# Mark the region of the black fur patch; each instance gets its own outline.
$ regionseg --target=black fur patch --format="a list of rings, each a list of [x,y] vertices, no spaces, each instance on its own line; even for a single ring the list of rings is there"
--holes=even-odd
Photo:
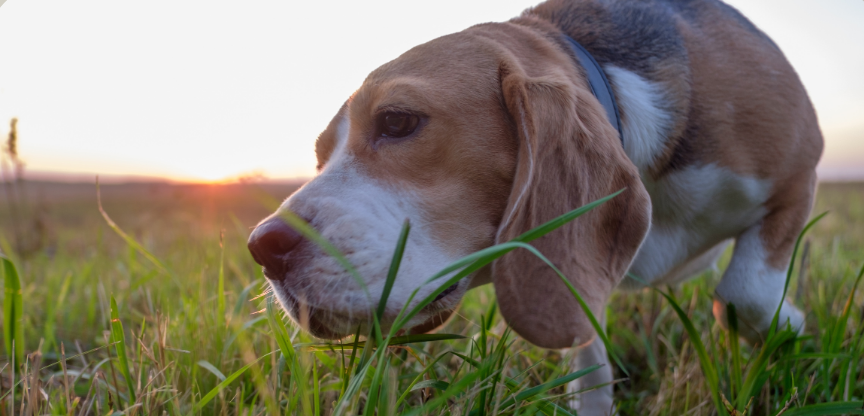
[[[648,79],[655,79],[652,69],[663,60],[674,60],[686,62],[687,56],[683,41],[676,28],[676,12],[663,1],[637,1],[623,0],[601,1],[574,1],[563,4],[559,3],[552,7],[542,4],[526,11],[524,15],[535,16],[551,22],[587,49],[601,65],[610,64],[633,71]]]

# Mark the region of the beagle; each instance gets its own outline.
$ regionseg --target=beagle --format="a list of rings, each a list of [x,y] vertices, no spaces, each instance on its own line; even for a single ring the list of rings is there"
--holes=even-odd
[[[515,237],[559,215],[622,189],[622,194],[532,244],[561,269],[597,317],[602,315],[613,288],[640,288],[642,283],[625,277],[628,272],[653,285],[675,284],[713,265],[731,239],[736,240],[731,262],[715,292],[714,315],[725,326],[726,304],[736,305],[743,337],[755,342],[762,336],[781,302],[780,319],[801,330],[804,314],[782,299],[786,270],[794,242],[811,210],[823,141],[813,107],[800,80],[776,44],[735,9],[717,0],[550,0],[507,22],[481,24],[418,46],[374,71],[344,104],[315,143],[319,174],[284,202],[277,213],[260,223],[249,238],[249,248],[286,312],[317,337],[342,338],[368,322],[382,289],[401,225],[407,217],[414,226],[381,324],[389,326],[417,287],[419,300],[438,288],[442,280],[422,286],[431,275],[465,255]],[[602,342],[592,342],[596,335],[584,312],[556,274],[529,252],[517,249],[447,289],[409,323],[415,332],[431,330],[443,323],[468,289],[493,282],[503,319],[523,338],[544,348],[580,347],[575,367],[608,362]],[[284,211],[296,213],[341,251],[366,281],[358,282],[335,260],[279,219]],[[590,70],[569,39],[581,45],[596,60],[611,89],[619,118],[613,118],[595,95]],[[612,387],[608,386],[580,396],[581,414],[607,414],[612,406]],[[581,381],[591,386],[612,381],[609,365]]]

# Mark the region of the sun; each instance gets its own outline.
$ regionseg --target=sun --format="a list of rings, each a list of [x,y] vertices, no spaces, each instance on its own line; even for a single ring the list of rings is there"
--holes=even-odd
[[[204,183],[213,184],[235,182],[246,177],[263,177],[263,172],[245,172],[233,170],[222,161],[197,161],[194,163],[190,163],[184,166],[182,173],[178,175],[175,179],[186,182]]]

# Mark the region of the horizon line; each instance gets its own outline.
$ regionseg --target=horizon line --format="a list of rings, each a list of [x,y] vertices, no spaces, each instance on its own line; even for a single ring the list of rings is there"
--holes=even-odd
[[[304,183],[310,181],[315,176],[271,177],[262,174],[258,175],[239,175],[216,180],[202,180],[154,175],[130,174],[102,174],[87,172],[71,172],[34,170],[24,172],[24,182],[46,182],[76,184],[95,184],[97,177],[101,184],[110,184],[157,183],[176,184],[223,185],[259,183],[268,184],[289,184]],[[850,182],[864,182],[864,166],[859,167],[817,167],[818,182],[823,183]],[[4,177],[0,178],[0,183],[8,183],[8,178]]]

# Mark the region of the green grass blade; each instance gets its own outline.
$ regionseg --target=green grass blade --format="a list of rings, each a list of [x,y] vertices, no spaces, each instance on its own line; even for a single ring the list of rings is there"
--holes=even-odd
[[[156,257],[147,250],[132,237],[127,234],[111,219],[103,208],[101,198],[101,193],[98,176],[96,177],[97,198],[97,203],[99,211],[109,227],[131,247],[145,257],[159,269],[164,272],[169,273],[167,267],[162,264]]]
[[[234,312],[233,310],[234,315],[239,315],[241,312],[243,307],[249,299],[249,295],[254,288],[261,285],[260,280],[256,280],[251,283],[245,287],[241,292],[235,304]]]
[[[491,259],[496,259],[513,249],[520,247],[519,245],[508,245],[508,243],[525,242],[529,242],[541,237],[575,219],[621,193],[622,190],[564,214],[537,227],[515,238],[509,242],[502,243],[476,252],[468,255],[446,267],[428,279],[425,283],[428,283],[478,261],[483,261],[487,260],[489,256],[497,256]],[[502,253],[501,250],[506,250],[509,246],[511,249]]]
[[[797,334],[792,331],[781,331],[770,337],[762,347],[755,361],[751,364],[737,399],[737,403],[738,409],[743,411],[752,396],[759,394],[762,385],[766,377],[765,371],[769,363],[769,360],[773,353],[786,343],[795,339]]]
[[[190,416],[196,414],[213,399],[217,396],[219,392],[230,384],[244,373],[251,367],[266,357],[274,353],[276,351],[272,351],[257,358],[225,378],[225,379],[212,389],[195,404],[189,414]]]
[[[475,368],[480,368],[480,363],[477,361],[463,354],[452,351],[450,352],[452,354],[460,358],[466,362],[470,365]]]
[[[817,416],[840,415],[864,415],[864,402],[859,401],[853,402],[835,402],[814,404],[787,410],[782,416]]]
[[[521,401],[528,401],[536,396],[584,376],[602,367],[601,365],[594,365],[567,375],[529,389],[524,390],[516,394],[516,396],[508,399],[501,403],[500,409],[505,409]]]
[[[799,248],[805,234],[820,220],[829,213],[826,211],[810,220],[799,234],[796,240],[787,271],[786,281],[785,281],[783,293],[780,304],[778,305],[771,324],[767,338],[771,338],[776,332],[778,327],[780,311],[785,301],[786,296],[791,279],[795,262]]]
[[[4,281],[4,310],[3,327],[4,343],[7,357],[15,357],[15,362],[17,366],[24,362],[24,350],[25,344],[24,337],[23,314],[23,297],[20,279],[15,265],[7,258],[0,253],[0,261],[2,261],[2,266]]]
[[[457,270],[463,269],[447,280],[403,317],[404,309],[400,312],[395,324],[391,329],[391,335],[403,326],[421,310],[430,303],[444,290],[461,279],[515,249],[528,247],[533,248],[525,243],[541,237],[575,219],[621,193],[624,189],[564,214],[552,220],[521,235],[512,241],[495,245],[468,255],[452,263],[428,279],[425,284],[430,283]],[[410,304],[420,288],[417,288],[409,297],[405,304],[406,308]]]
[[[570,382],[588,374],[602,367],[601,365],[595,365],[588,367],[551,381],[523,391],[517,394],[515,398],[516,401],[521,401],[528,400],[536,395],[544,393],[549,390]]]
[[[484,325],[487,331],[491,330],[494,320],[495,314],[497,310],[497,301],[491,301],[490,305],[485,314],[487,318]]]
[[[317,363],[312,362],[313,378],[313,407],[315,416],[320,416],[321,411],[320,406],[320,380],[318,376]]]
[[[421,334],[401,336],[391,338],[389,342],[387,342],[387,346],[392,346],[409,344],[413,343],[430,342],[448,340],[463,339],[467,337],[457,334]],[[302,348],[306,351],[335,351],[356,348],[365,348],[367,341],[357,341],[356,343],[348,344],[323,343],[307,344],[297,344],[297,348]]]
[[[210,372],[215,376],[221,381],[225,381],[226,377],[223,373],[210,363],[205,360],[199,360],[197,363],[200,367],[204,368]]]
[[[370,364],[375,348],[377,344],[375,338],[368,338],[364,345],[362,352],[358,360],[357,369],[364,368]]]
[[[516,241],[529,242],[541,237],[573,220],[617,196],[626,190],[626,187],[614,193],[578,208],[562,215],[522,234],[512,241]]]
[[[452,397],[465,391],[475,380],[479,378],[481,372],[478,369],[477,371],[471,372],[462,377],[459,381],[452,383],[448,389],[435,397],[435,398],[427,402],[422,406],[413,409],[403,414],[403,416],[410,416],[427,413],[431,409],[435,409],[444,404]]]
[[[368,361],[365,364],[358,364],[357,372],[355,374],[349,381],[348,386],[338,400],[335,406],[332,415],[342,415],[351,400],[358,392],[369,368]]]
[[[379,322],[381,321],[385,312],[387,302],[400,266],[403,257],[408,235],[410,231],[410,222],[406,219],[403,225],[390,266],[380,300],[378,306],[376,316]]]
[[[132,405],[137,402],[135,391],[135,387],[130,373],[128,361],[125,348],[126,344],[125,335],[122,324],[119,318],[119,314],[116,301],[112,295],[110,300],[111,316],[111,337],[112,341],[115,345],[115,350],[118,358],[120,370],[127,384],[129,392],[129,401],[128,405]]]
[[[538,401],[532,403],[533,406],[535,403],[542,413],[548,416],[577,416],[579,415],[569,413],[567,410],[561,407],[556,404],[546,400]]]
[[[864,267],[863,265],[857,276],[847,300],[842,314],[836,325],[831,342],[830,351],[838,351],[843,340],[851,310],[854,304],[854,298],[855,294],[864,274]]]
[[[425,282],[427,284],[448,274],[454,270],[465,267],[450,278],[417,304],[416,306],[406,313],[404,307],[397,318],[396,322],[391,329],[391,335],[401,328],[411,319],[448,287],[514,249],[527,246],[528,245],[520,242],[510,242],[500,244],[481,250],[455,262],[432,277]],[[420,288],[416,288],[411,294],[405,304],[406,307],[410,305]],[[460,267],[453,267],[458,264]]]
[[[571,414],[559,406],[553,403],[544,400],[544,401],[537,403],[543,412],[551,416],[554,415],[566,416]],[[459,353],[450,351],[450,353],[458,357],[479,371],[482,366],[479,362],[469,357]],[[511,377],[505,377],[504,379],[505,383],[511,391],[518,389],[521,383]],[[478,412],[475,408],[471,413],[476,415]]]
[[[507,344],[506,342],[513,330],[507,327],[495,347],[494,353],[496,358],[494,360],[493,368],[496,369],[496,373],[492,378],[492,386],[491,391],[494,392],[501,380],[507,348],[513,343]],[[494,408],[494,394],[490,396],[490,404],[493,404],[492,408]],[[492,321],[491,317],[487,320],[490,322]]]
[[[302,414],[308,415],[314,412],[314,406],[310,397],[310,391],[314,396],[315,385],[318,379],[310,380],[313,374],[309,367],[315,367],[314,357],[296,355],[291,366],[291,374],[297,389],[296,395],[298,396],[302,410]]]
[[[847,359],[852,357],[848,354],[836,353],[801,353],[799,354],[786,355],[778,359],[778,362],[791,361],[797,361],[809,359],[817,360],[820,359]]]
[[[739,345],[739,336],[737,310],[734,304],[728,302],[727,307],[727,320],[729,328],[728,338],[729,348],[732,359],[730,390],[731,396],[735,398],[743,382],[742,368],[741,363],[741,355]]]
[[[282,354],[289,363],[293,361],[295,356],[295,350],[293,346],[287,329],[277,311],[274,307],[274,303],[273,296],[268,296],[267,299],[266,311],[269,324]]]
[[[425,380],[412,385],[409,390],[406,390],[406,393],[417,390],[425,388],[432,388],[443,391],[447,390],[451,384],[440,380]]]
[[[703,373],[705,377],[716,409],[720,415],[729,415],[723,403],[720,396],[719,381],[719,377],[715,366],[709,357],[699,334],[685,312],[679,306],[672,297],[658,289],[654,288],[654,290],[661,294],[670,304],[684,326],[690,340],[691,344],[697,353]],[[640,278],[636,277],[637,280],[642,281]]]
[[[225,296],[224,273],[224,256],[225,252],[224,247],[224,229],[220,234],[220,255],[217,288],[217,299],[218,319],[225,320],[226,302]]]
[[[417,390],[413,387],[421,383],[422,377],[428,372],[433,369],[435,364],[448,354],[450,353],[449,351],[441,354],[429,363],[425,367],[412,381],[404,392],[398,399],[394,408],[398,409],[403,402],[409,396],[410,392],[415,390]]]
[[[357,352],[359,348],[360,327],[358,327],[355,333],[352,350],[349,361],[348,366],[345,370],[343,377],[343,383],[342,394],[344,394],[349,384],[351,376],[350,376],[354,367],[357,357]]]
[[[389,367],[390,362],[386,357],[380,356],[376,370],[374,374],[368,390],[367,399],[364,405],[364,416],[374,416],[376,410],[379,406],[379,402],[383,376]]]
[[[43,351],[50,351],[52,348],[57,346],[55,335],[56,329],[56,311],[62,308],[66,297],[70,288],[73,276],[71,272],[67,272],[58,295],[54,298],[55,300],[46,306],[46,321],[44,325],[43,336],[45,342]]]
[[[481,328],[479,336],[477,339],[477,351],[482,362],[487,362],[487,330],[484,323],[485,321],[484,315],[481,314],[480,320],[481,322]],[[477,409],[479,416],[485,416],[487,405],[487,394],[489,389],[484,389],[480,391],[479,398],[477,403],[478,409]],[[489,367],[488,365],[481,368],[481,373],[480,378],[485,379],[488,375]],[[494,390],[494,384],[490,387]]]

